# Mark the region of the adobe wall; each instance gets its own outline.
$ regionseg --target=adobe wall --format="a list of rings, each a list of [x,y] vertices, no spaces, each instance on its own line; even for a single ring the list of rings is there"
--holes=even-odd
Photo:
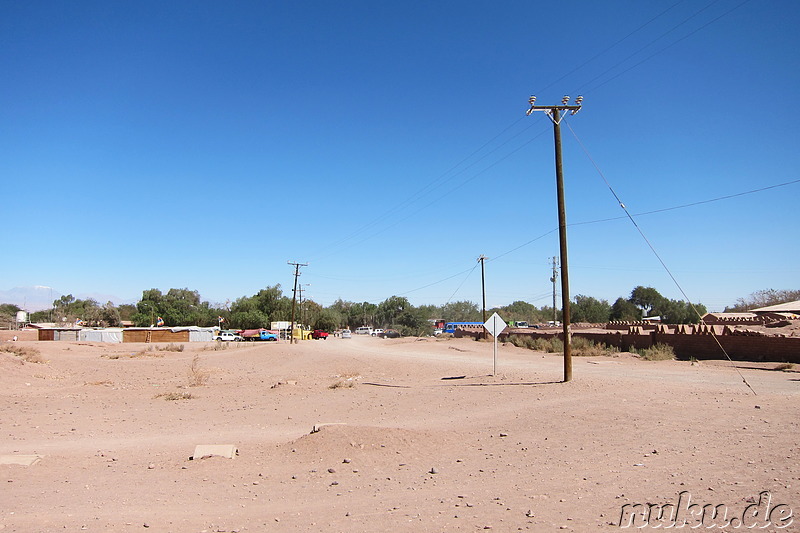
[[[671,346],[675,352],[677,357],[683,359],[725,359],[713,335],[704,334],[661,333],[654,331],[649,333],[635,334],[616,332],[583,332],[573,333],[573,337],[582,337],[594,342],[616,347],[626,352],[632,348],[647,349],[659,343]],[[800,337],[780,337],[733,335],[718,334],[715,338],[733,360],[765,362],[787,362],[800,364]],[[532,332],[527,334],[542,336],[542,338],[563,337],[557,333],[544,333],[538,334]],[[504,341],[507,335],[501,335],[500,339]]]
[[[10,341],[16,336],[18,341],[34,341],[39,340],[38,331],[34,329],[25,329],[21,330],[0,330],[0,342]]]

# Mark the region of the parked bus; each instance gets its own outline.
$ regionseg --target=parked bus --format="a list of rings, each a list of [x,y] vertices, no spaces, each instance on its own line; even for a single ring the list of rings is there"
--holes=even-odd
[[[463,326],[469,326],[463,329],[469,329],[474,330],[475,327],[482,327],[484,322],[447,322],[443,330],[443,333],[454,333],[456,329],[457,329]]]

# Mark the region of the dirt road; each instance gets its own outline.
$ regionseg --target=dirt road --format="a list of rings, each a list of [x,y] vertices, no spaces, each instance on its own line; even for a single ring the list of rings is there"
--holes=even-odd
[[[0,531],[368,531],[590,531],[619,529],[634,504],[686,504],[681,519],[704,505],[726,505],[731,532],[744,514],[775,531],[800,531],[800,520],[785,517],[787,508],[800,513],[800,453],[797,410],[800,396],[800,374],[740,363],[738,371],[727,363],[645,362],[631,355],[574,359],[574,381],[562,384],[562,358],[501,345],[496,377],[492,373],[492,343],[461,340],[352,338],[299,343],[242,343],[215,350],[212,343],[187,343],[183,352],[150,349],[151,345],[44,342],[18,343],[38,349],[47,363],[22,363],[17,356],[0,352],[0,457],[42,456],[34,465],[0,464]],[[199,444],[230,444],[239,449],[238,457],[188,460]],[[751,515],[768,491],[773,512]]]

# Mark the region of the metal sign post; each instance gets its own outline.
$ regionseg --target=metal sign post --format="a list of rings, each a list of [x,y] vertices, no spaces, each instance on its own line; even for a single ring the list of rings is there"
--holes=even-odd
[[[498,335],[506,329],[507,325],[499,315],[495,312],[484,324],[484,328],[492,335],[494,340],[493,355],[493,371],[492,376],[496,376],[497,362],[497,349]]]

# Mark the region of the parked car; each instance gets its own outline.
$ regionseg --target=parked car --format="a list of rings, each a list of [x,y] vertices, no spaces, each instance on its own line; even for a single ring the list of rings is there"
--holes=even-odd
[[[319,329],[315,329],[312,333],[311,336],[314,340],[318,340],[321,339],[326,340],[329,335],[329,333]]]
[[[345,329],[341,331],[341,337],[344,338],[351,338],[351,332],[349,329]]]
[[[383,338],[397,338],[401,337],[401,335],[398,331],[391,329],[386,329],[380,336]]]
[[[380,335],[384,333],[384,330],[379,328],[373,330],[372,331],[371,335],[374,336],[382,336]]]
[[[372,330],[372,328],[370,327],[364,326],[362,327],[358,327],[355,331],[354,333],[358,335],[367,335],[371,334]]]
[[[244,339],[240,335],[230,332],[221,332],[212,338],[212,340],[217,341],[241,341]]]

